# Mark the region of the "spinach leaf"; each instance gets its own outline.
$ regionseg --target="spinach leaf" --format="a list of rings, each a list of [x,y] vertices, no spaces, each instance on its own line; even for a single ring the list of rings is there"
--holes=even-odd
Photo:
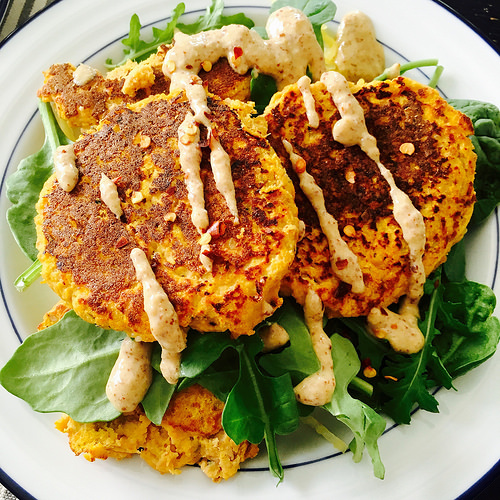
[[[461,111],[471,119],[474,127],[474,134],[471,138],[477,156],[475,181],[474,185],[477,199],[472,218],[469,224],[469,228],[476,227],[486,219],[500,202],[500,110],[493,104],[472,100],[449,100],[448,102],[455,108]]]
[[[277,91],[277,87],[276,82],[273,77],[269,76],[270,75],[259,74],[255,71],[252,71],[252,78],[250,82],[250,88],[251,94],[250,98],[255,104],[255,109],[258,114],[262,114],[269,103],[272,97]]]
[[[119,352],[121,343],[125,334],[112,330],[104,330],[82,320],[73,311],[69,311],[59,322],[39,332],[30,335],[17,350],[0,372],[0,383],[11,393],[27,402],[37,412],[64,412],[78,422],[109,421],[121,415],[107,399],[105,389],[108,378]]]
[[[187,345],[182,354],[180,373],[181,377],[193,378],[197,377],[212,365],[222,354],[226,349],[235,347],[235,341],[230,337],[228,333],[213,333],[203,334],[190,330]]]
[[[278,454],[275,438],[275,434],[286,435],[296,430],[299,424],[299,416],[294,392],[289,374],[278,377],[269,377],[262,374],[255,359],[263,347],[262,340],[256,335],[248,337],[240,337],[235,342],[240,358],[240,374],[237,382],[229,394],[223,411],[222,422],[224,430],[233,441],[238,444],[245,440],[255,443],[260,443],[264,437],[266,443],[271,473],[281,481],[285,475]]]
[[[496,305],[496,298],[492,290],[484,285],[468,281],[459,283],[453,282],[443,284],[443,291],[436,323],[442,332],[447,332],[437,337],[434,343],[444,366],[453,378],[463,374],[487,360],[495,353],[500,339],[500,321],[492,315]]]
[[[155,370],[153,373],[153,381],[141,403],[142,406],[147,417],[156,425],[161,425],[162,420],[165,413],[176,388],[176,384],[169,384],[165,379],[161,373]]]
[[[37,260],[36,237],[36,230],[34,220],[36,213],[35,206],[38,200],[40,192],[45,182],[53,172],[53,153],[58,146],[68,144],[69,141],[59,128],[49,103],[39,102],[38,108],[45,130],[45,140],[42,149],[21,161],[16,171],[7,180],[7,196],[12,205],[7,211],[7,219],[14,238],[23,252],[33,261]]]
[[[386,425],[385,419],[364,403],[352,397],[348,391],[348,386],[357,374],[360,368],[360,362],[356,350],[350,341],[337,334],[331,336],[332,348],[332,354],[336,384],[334,394],[331,402],[324,406],[325,409],[350,428],[354,435],[350,448],[353,453],[353,459],[356,463],[361,460],[365,446],[370,456],[374,469],[374,474],[377,478],[384,479],[385,469],[380,457],[378,446],[378,439],[384,432]]]
[[[290,373],[294,384],[298,383],[304,378],[319,370],[320,364],[313,347],[309,331],[305,323],[303,313],[301,309],[298,305],[290,300],[286,299],[281,307],[269,321],[275,321],[286,330],[290,338],[290,345],[286,347],[277,353],[270,353],[263,355],[260,359],[261,366],[270,374],[278,376],[286,373]]]

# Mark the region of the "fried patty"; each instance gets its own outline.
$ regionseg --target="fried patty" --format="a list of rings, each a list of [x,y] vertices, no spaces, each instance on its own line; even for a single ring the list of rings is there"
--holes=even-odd
[[[238,470],[242,462],[257,455],[259,450],[258,446],[245,441],[237,446],[222,429],[221,418],[224,404],[207,390],[197,384],[174,394],[161,425],[152,424],[139,406],[133,413],[125,414],[110,422],[78,423],[66,415],[56,422],[57,429],[67,434],[71,450],[77,455],[83,454],[86,459],[92,462],[96,459],[105,459],[109,458],[122,459],[138,455],[156,470],[162,473],[179,474],[184,465],[198,464],[204,473],[215,482],[232,477]]]
[[[76,85],[74,81],[75,66],[68,63],[52,65],[44,74],[44,84],[38,91],[38,97],[45,102],[51,102],[58,121],[66,135],[73,140],[77,139],[81,132],[97,125],[107,112],[117,106],[140,101],[149,96],[169,92],[170,80],[164,76],[162,69],[164,58],[170,46],[161,45],[157,52],[144,61],[138,63],[130,61],[104,75],[99,72],[88,82],[80,86]],[[250,73],[241,75],[233,71],[226,59],[222,58],[211,67],[201,71],[199,75],[205,83],[208,91],[223,98],[229,98],[248,102],[250,95]]]
[[[291,85],[273,98],[265,113],[269,127],[269,140],[279,155],[294,183],[300,219],[305,222],[305,233],[298,245],[296,258],[283,282],[282,293],[293,295],[302,305],[308,290],[313,289],[320,295],[329,316],[366,316],[373,307],[386,306],[397,301],[407,290],[411,273],[408,246],[394,217],[388,183],[382,177],[377,166],[358,146],[346,147],[332,139],[332,126],[341,117],[323,83],[315,83],[311,88],[321,122],[317,130],[309,126],[302,95],[296,85]],[[472,213],[475,196],[473,186],[476,157],[469,137],[473,132],[472,124],[466,116],[452,108],[435,90],[406,78],[400,77],[391,81],[373,82],[358,89],[354,94],[364,111],[367,129],[377,140],[382,162],[392,173],[399,188],[408,194],[414,205],[423,214],[426,230],[426,243],[423,261],[427,275],[444,261],[452,245],[462,238]],[[338,222],[340,234],[357,257],[362,271],[366,288],[364,293],[354,294],[349,285],[339,280],[332,272],[327,240],[321,230],[316,213],[302,191],[283,144],[282,139],[288,140],[296,153],[304,158],[309,172],[323,191],[327,210]]]
[[[213,261],[213,272],[207,271],[200,262],[200,237],[191,220],[191,208],[179,158],[178,129],[190,107],[182,92],[167,96],[154,96],[133,105],[117,107],[103,120],[95,132],[85,135],[74,144],[79,181],[71,192],[63,191],[53,175],[44,185],[37,207],[37,243],[44,281],[83,319],[103,327],[123,331],[143,341],[154,341],[144,309],[142,287],[136,276],[129,252],[136,247],[143,249],[148,257],[157,280],[164,289],[178,314],[180,325],[206,332],[229,330],[234,336],[253,333],[253,328],[282,303],[278,294],[281,281],[294,257],[298,231],[298,223],[293,186],[276,154],[250,117],[251,106],[213,96],[208,99],[214,134],[230,157],[240,223],[235,223],[223,197],[217,190],[210,165],[207,131],[203,126],[201,132],[202,157],[201,173],[212,238],[207,256]],[[101,199],[99,185],[102,173],[115,182],[124,214],[118,219]]]

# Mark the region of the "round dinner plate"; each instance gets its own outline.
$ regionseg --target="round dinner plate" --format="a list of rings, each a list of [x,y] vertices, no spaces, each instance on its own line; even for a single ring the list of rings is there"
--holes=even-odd
[[[439,414],[416,410],[410,426],[389,426],[378,442],[387,473],[384,480],[375,479],[368,456],[359,464],[353,463],[351,452],[341,455],[306,428],[278,441],[285,470],[285,481],[278,486],[266,467],[265,449],[256,460],[249,461],[237,476],[223,483],[214,484],[196,467],[188,467],[178,476],[160,475],[137,457],[119,462],[112,459],[90,463],[70,452],[66,436],[53,429],[57,415],[35,413],[23,402],[0,388],[0,480],[21,499],[126,499],[146,498],[219,499],[224,498],[289,500],[302,498],[381,499],[452,499],[469,489],[496,464],[500,457],[500,390],[500,358],[498,354],[476,369],[455,381],[456,391],[438,390]],[[42,72],[55,62],[88,63],[102,69],[105,58],[121,56],[122,45],[118,41],[128,35],[130,15],[137,12],[148,35],[152,24],[163,25],[176,3],[156,0],[85,0],[65,0],[52,5],[5,42],[0,51],[0,138],[0,213],[0,325],[0,366],[4,365],[23,339],[35,330],[44,313],[57,299],[48,288],[38,283],[21,294],[14,289],[13,280],[30,264],[15,244],[6,222],[6,179],[15,169],[20,159],[38,150],[43,142],[43,131],[37,112],[36,92],[43,80]],[[387,63],[437,57],[444,70],[438,87],[445,97],[488,101],[500,106],[497,88],[500,77],[499,58],[493,49],[460,20],[430,0],[403,2],[396,0],[338,0],[336,20],[340,20],[346,12],[359,8],[372,18],[379,39],[386,47]],[[498,216],[496,212],[481,228],[468,236],[468,278],[484,283],[499,291],[497,272],[499,236]],[[262,26],[267,16],[269,1],[232,0],[225,2],[229,12],[243,11]],[[188,9],[193,20],[206,9],[206,0],[191,0]],[[431,69],[406,74],[425,83],[431,74]]]

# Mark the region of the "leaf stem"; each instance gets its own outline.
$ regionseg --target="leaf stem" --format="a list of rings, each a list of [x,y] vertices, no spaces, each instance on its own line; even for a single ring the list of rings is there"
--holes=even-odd
[[[23,291],[36,281],[40,276],[42,267],[40,261],[36,260],[15,280],[14,284],[17,290],[21,292]]]
[[[405,63],[401,65],[399,71],[400,75],[401,75],[410,70],[422,67],[437,66],[438,64],[438,59],[421,59],[423,60],[412,61]],[[383,73],[374,79],[376,81],[382,81],[387,79],[389,75],[390,69],[391,68],[387,68]]]
[[[370,397],[373,395],[373,389],[374,391],[373,385],[366,381],[356,376],[353,379],[350,383],[350,386],[355,389],[365,394]]]

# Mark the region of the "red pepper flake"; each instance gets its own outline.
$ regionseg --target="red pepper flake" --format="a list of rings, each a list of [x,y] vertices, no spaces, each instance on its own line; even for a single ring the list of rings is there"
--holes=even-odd
[[[117,248],[122,248],[128,244],[129,243],[128,239],[124,236],[122,236],[117,240],[116,245]]]
[[[338,270],[342,270],[345,269],[348,265],[348,260],[346,259],[338,259],[335,264]]]
[[[226,227],[225,223],[222,221],[217,221],[211,225],[208,229],[207,232],[211,235],[212,239],[216,239],[223,235],[225,233]]]
[[[397,382],[398,380],[397,378],[389,375],[385,375],[387,376],[384,376],[384,378]]]
[[[361,361],[361,365],[363,369],[367,367],[367,366],[371,366],[371,361],[369,357],[367,357]]]
[[[237,46],[234,48],[233,54],[234,52],[234,58],[237,59],[243,55],[243,49],[241,47]]]

